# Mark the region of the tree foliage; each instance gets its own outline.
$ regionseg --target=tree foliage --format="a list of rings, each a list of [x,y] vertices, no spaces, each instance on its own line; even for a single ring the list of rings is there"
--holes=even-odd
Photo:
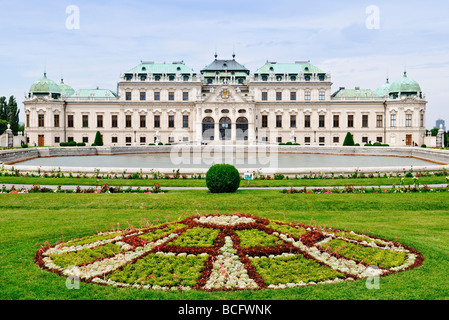
[[[352,134],[349,131],[346,136],[344,141],[343,146],[353,146],[355,145]]]

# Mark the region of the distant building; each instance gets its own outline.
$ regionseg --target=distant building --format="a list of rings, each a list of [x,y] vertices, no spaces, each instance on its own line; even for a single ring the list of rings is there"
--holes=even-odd
[[[445,121],[441,119],[439,119],[436,121],[436,125],[435,128],[442,129],[445,131],[446,131]]]
[[[213,144],[228,140],[240,143],[277,143],[296,142],[302,145],[323,146],[341,146],[347,133],[351,132],[356,143],[364,144],[378,142],[395,146],[421,145],[426,135],[425,118],[427,101],[418,83],[405,74],[391,84],[388,80],[376,90],[340,88],[335,94],[331,92],[331,75],[306,61],[287,63],[267,62],[253,73],[234,59],[222,60],[216,59],[198,73],[181,62],[166,63],[143,62],[122,74],[118,84],[118,93],[105,89],[81,89],[76,91],[62,81],[59,85],[45,76],[32,85],[24,101],[26,120],[26,133],[30,144],[36,143],[41,146],[57,146],[62,142],[77,141],[92,145],[97,131],[101,132],[105,146],[147,145],[151,143],[176,143]]]

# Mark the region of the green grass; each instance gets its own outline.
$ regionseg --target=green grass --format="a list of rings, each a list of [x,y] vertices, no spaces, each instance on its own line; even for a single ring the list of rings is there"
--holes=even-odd
[[[112,186],[145,186],[150,187],[157,183],[162,187],[206,187],[206,182],[204,178],[200,179],[159,179],[155,180],[151,179],[105,179],[83,178],[46,178],[30,177],[0,176],[0,184],[18,184],[59,185],[71,185],[100,186],[104,184],[108,184]],[[253,180],[249,182],[242,180],[239,187],[294,187],[315,186],[320,187],[343,186],[349,185],[360,186],[401,185],[401,178],[375,178],[365,178],[305,179],[273,180]],[[419,177],[417,181],[421,184],[447,184],[446,177],[430,176],[428,177]],[[404,183],[407,185],[414,185],[415,181],[411,178],[405,178]]]
[[[173,191],[163,194],[0,194],[0,299],[196,299],[249,299],[253,300],[280,299],[447,299],[449,295],[449,208],[447,193],[379,194],[304,194],[284,195],[275,190],[240,190],[234,194],[211,194],[206,191]],[[32,260],[39,247],[36,243],[63,241],[104,231],[109,231],[118,226],[125,228],[131,225],[144,228],[149,221],[156,223],[156,219],[162,223],[179,219],[194,213],[215,213],[217,209],[221,213],[231,213],[238,211],[280,221],[313,223],[366,233],[388,239],[395,240],[416,249],[424,255],[424,264],[419,268],[381,278],[379,290],[368,290],[364,280],[340,284],[303,287],[281,290],[218,292],[189,291],[185,292],[164,292],[108,287],[82,282],[79,290],[67,290],[65,278],[41,269]]]

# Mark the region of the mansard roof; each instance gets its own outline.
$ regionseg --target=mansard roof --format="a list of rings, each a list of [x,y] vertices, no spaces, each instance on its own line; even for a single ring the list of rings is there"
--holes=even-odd
[[[178,74],[176,73],[185,74],[196,74],[193,69],[186,66],[183,61],[179,62],[167,63],[162,63],[146,62],[142,61],[139,65],[125,72],[125,74]]]
[[[293,63],[283,63],[271,62],[267,61],[265,65],[256,70],[255,74],[268,74],[272,73],[277,74],[326,74],[326,72],[311,64],[310,65],[310,61],[300,61]]]

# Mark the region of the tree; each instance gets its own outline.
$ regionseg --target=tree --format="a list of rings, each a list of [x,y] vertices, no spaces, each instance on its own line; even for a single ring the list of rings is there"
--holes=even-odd
[[[98,131],[97,131],[95,139],[93,146],[103,146],[103,141],[101,133]]]
[[[8,121],[7,112],[7,108],[6,97],[2,96],[1,98],[0,96],[0,120]]]
[[[8,123],[7,121],[0,119],[0,135],[1,135],[6,131]]]
[[[11,96],[8,103],[7,108],[7,120],[9,123],[11,127],[10,128],[12,131],[13,135],[17,136],[18,135],[19,127],[19,115],[20,111],[18,108],[16,100],[14,96]]]
[[[343,146],[353,146],[355,145],[352,134],[349,131],[346,136],[344,141]]]

